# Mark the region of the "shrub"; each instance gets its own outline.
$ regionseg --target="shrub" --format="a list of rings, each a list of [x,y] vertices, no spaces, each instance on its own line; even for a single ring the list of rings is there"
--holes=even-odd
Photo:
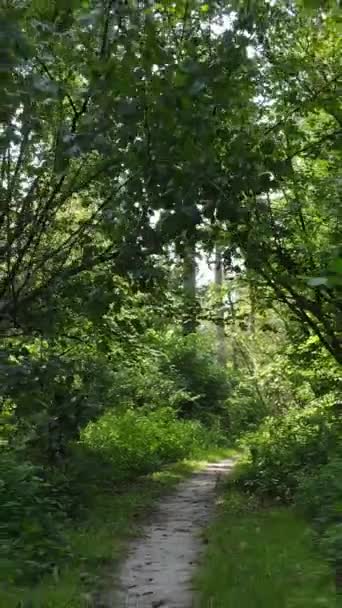
[[[109,397],[110,402],[128,406],[133,405],[138,408],[146,406],[153,408],[163,407],[168,406],[176,408],[186,400],[191,400],[192,396],[185,391],[178,379],[170,371],[170,369],[160,369],[160,363],[155,353],[153,355],[144,353],[143,356],[135,357],[134,361],[129,364],[127,362],[118,369],[114,375],[114,382]],[[157,351],[158,356],[164,354]]]
[[[63,506],[58,499],[51,486],[44,478],[42,470],[28,462],[20,461],[14,454],[2,451],[0,455],[0,535],[1,539],[0,552],[0,575],[2,582],[9,582],[26,578],[35,579],[46,571],[50,570],[54,564],[68,553],[61,531],[65,515]]]
[[[316,527],[322,530],[332,523],[342,522],[342,456],[335,456],[326,464],[319,467],[310,474],[300,475],[298,489],[295,497],[297,505],[306,516],[315,522]]]
[[[341,577],[342,571],[342,522],[340,521],[339,523],[333,524],[327,527],[322,536],[320,543],[321,547],[326,555],[328,559],[334,566],[336,570],[337,578],[337,583],[340,589],[342,586],[342,581]]]
[[[214,345],[206,336],[193,334],[184,336],[173,333],[166,338],[164,346],[167,357],[163,362],[164,373],[173,375],[178,386],[185,391],[185,395],[189,395],[178,403],[180,413],[186,418],[195,417],[206,422],[214,415],[223,417],[227,416],[227,407],[225,402],[231,390],[231,384],[228,379],[227,371],[222,366],[218,365]]]
[[[291,500],[299,484],[299,475],[327,462],[329,453],[337,443],[338,426],[328,404],[322,404],[301,410],[291,408],[286,415],[280,418],[269,418],[263,423],[258,431],[249,435],[247,441],[250,457],[249,462],[244,473],[241,478],[241,482],[247,487],[255,490],[261,494],[272,496],[284,500]]]
[[[309,476],[302,476],[300,480],[298,490],[296,496],[296,503],[298,507],[312,522],[318,534],[319,544],[329,560],[333,563],[339,572],[342,567],[342,456],[335,455],[327,464],[320,467]]]
[[[121,413],[108,412],[97,421],[88,425],[81,435],[81,444],[86,448],[108,463],[113,464],[113,477],[117,480],[127,479],[157,469],[161,464],[181,459],[192,454],[199,448],[205,445],[205,433],[200,423],[193,421],[186,421],[177,419],[176,414],[171,408],[161,408],[153,411],[142,408],[138,410],[129,409]]]
[[[236,378],[236,384],[226,401],[226,406],[229,418],[229,432],[231,437],[238,437],[247,432],[255,430],[270,413],[270,409],[258,392],[254,379],[244,373],[238,373],[230,367],[230,375]]]

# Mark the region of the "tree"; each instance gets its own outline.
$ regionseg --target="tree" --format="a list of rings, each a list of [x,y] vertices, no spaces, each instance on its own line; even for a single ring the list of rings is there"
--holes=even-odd
[[[215,253],[215,282],[217,302],[216,321],[218,356],[220,363],[224,366],[227,361],[226,345],[225,326],[224,303],[223,298],[224,276],[224,272],[222,251],[222,247],[217,243]]]

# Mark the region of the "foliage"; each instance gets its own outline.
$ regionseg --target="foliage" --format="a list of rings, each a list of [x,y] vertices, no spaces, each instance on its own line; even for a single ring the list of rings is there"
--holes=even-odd
[[[164,371],[169,368],[177,383],[190,398],[184,398],[178,405],[181,415],[187,418],[195,417],[207,422],[220,417],[224,420],[226,415],[225,400],[231,388],[231,380],[226,370],[218,364],[214,344],[209,335],[204,334],[183,336],[170,333],[165,342],[166,359],[162,364]]]
[[[329,523],[337,522],[341,514],[342,485],[341,466],[341,457],[335,456],[330,459],[329,462],[316,468],[310,475],[303,475],[300,480],[299,487],[296,494],[296,502],[307,516],[311,519],[315,520],[315,525],[322,529]]]
[[[231,437],[237,438],[241,437],[244,433],[257,429],[265,417],[270,414],[271,407],[261,399],[256,390],[253,378],[247,375],[244,370],[237,374],[235,369],[234,373],[235,379],[235,385],[231,393],[226,400],[226,407],[229,424],[229,433]]]
[[[336,586],[339,593],[341,589],[341,580],[342,558],[342,525],[340,520],[339,523],[331,524],[325,530],[320,542],[321,547],[328,559],[335,569],[336,573]]]
[[[119,413],[108,412],[83,430],[79,443],[72,448],[72,458],[64,470],[43,472],[42,468],[21,459],[12,452],[2,451],[0,462],[0,490],[1,518],[0,525],[2,541],[0,556],[0,571],[3,584],[11,584],[19,580],[27,581],[36,579],[72,558],[64,533],[71,516],[74,521],[83,517],[90,499],[90,488],[96,483],[108,488],[115,483],[122,483],[159,469],[165,464],[203,453],[209,445],[214,446],[223,439],[217,432],[208,433],[198,422],[178,420],[174,411],[170,408],[152,410],[143,408],[139,410],[129,409]]]
[[[9,608],[17,608],[19,603],[36,608],[61,608],[67,606],[74,608],[88,608],[90,600],[99,601],[97,591],[107,583],[112,584],[112,576],[120,566],[125,543],[141,530],[141,524],[157,499],[170,492],[175,485],[203,466],[203,461],[213,462],[232,455],[231,450],[224,449],[201,452],[201,461],[189,460],[166,466],[160,470],[118,487],[107,477],[108,471],[98,468],[98,476],[91,479],[90,470],[82,470],[83,496],[86,509],[81,520],[75,526],[75,521],[68,521],[64,529],[64,535],[70,547],[72,559],[63,564],[50,575],[44,576],[38,584],[33,586],[29,581],[19,586],[6,586],[2,578],[0,586],[0,605]],[[110,564],[107,582],[104,570],[105,564]],[[78,490],[81,486],[81,480],[78,480]]]
[[[1,512],[0,527],[2,540],[0,550],[0,568],[2,584],[6,584],[25,579],[35,579],[53,568],[61,559],[65,559],[70,554],[63,535],[63,529],[66,519],[65,507],[62,496],[58,492],[46,479],[43,470],[27,462],[22,461],[6,451],[0,451],[0,496]]]
[[[58,297],[64,301],[79,279],[100,273],[128,276],[146,287],[157,283],[171,243],[178,255],[198,242],[210,250],[220,231],[227,259],[241,253],[251,276],[268,298],[282,302],[307,331],[315,335],[336,359],[340,359],[336,310],[340,305],[339,281],[310,285],[310,278],[321,274],[338,275],[338,146],[341,116],[338,97],[340,39],[338,17],[334,9],[308,11],[298,2],[271,4],[258,1],[250,5],[176,1],[175,5],[156,3],[149,7],[134,3],[73,2],[69,9],[24,1],[18,6],[9,1],[3,10],[4,77],[7,91],[2,100],[2,186],[5,204],[2,216],[2,257],[0,291],[3,322],[7,328],[30,327],[34,310],[36,317]]]
[[[9,470],[2,473],[12,495],[20,480],[22,490],[12,502],[2,493],[9,530],[21,510],[36,522],[35,493],[46,506],[42,527],[52,555],[59,552],[57,522],[74,500],[71,480],[88,466],[94,475],[102,466],[118,480],[128,478],[193,451],[207,436],[217,443],[227,432],[235,436],[252,429],[249,483],[264,493],[290,499],[298,486],[298,470],[326,462],[337,433],[329,407],[309,405],[340,392],[341,343],[339,333],[341,309],[340,163],[341,111],[339,96],[340,17],[335,3],[295,0],[240,2],[193,0],[171,2],[76,0],[69,2],[5,1],[0,8],[3,94],[0,101],[0,400],[0,441]],[[229,289],[208,305],[196,289],[196,263],[199,252],[210,254],[220,250]],[[36,555],[42,549],[42,561],[52,566],[37,528],[37,537],[21,553],[28,572],[37,573]],[[215,322],[228,355],[227,366],[206,323]],[[59,509],[55,493],[59,492],[67,508]],[[334,545],[336,528],[329,538]]]
[[[90,423],[84,430],[81,436],[81,444],[112,464],[114,479],[120,480],[128,478],[157,469],[161,464],[178,460],[190,455],[197,449],[205,444],[205,432],[198,423],[191,421],[179,421],[171,409],[163,408],[152,412],[128,410],[121,415],[108,412],[95,423]]]
[[[327,565],[318,553],[314,551],[305,521],[289,508],[259,505],[256,499],[237,492],[229,484],[222,493],[217,517],[206,534],[208,545],[195,583],[201,594],[201,607],[206,608],[210,603],[227,608],[259,606],[280,606],[284,608],[311,608],[317,606],[337,607],[339,603],[335,596],[333,578]]]
[[[336,587],[340,590],[341,556],[342,540],[341,529],[342,499],[341,434],[340,408],[338,403],[333,406],[333,395],[314,406],[300,410],[292,408],[281,419],[274,417],[266,420],[254,434],[248,436],[247,443],[251,459],[245,465],[238,483],[249,491],[253,491],[265,499],[272,498],[281,501],[294,501],[298,510],[308,518],[314,528],[321,550],[336,570]]]
[[[338,442],[338,426],[331,410],[331,403],[327,402],[301,410],[291,408],[285,416],[268,418],[255,433],[248,436],[247,445],[250,456],[250,460],[240,481],[246,488],[254,490],[265,497],[272,496],[280,500],[291,500],[298,486],[300,474],[309,474],[312,469],[328,461],[329,454],[335,447]]]
[[[295,499],[298,507],[312,522],[318,534],[319,542],[322,549],[334,566],[340,570],[342,563],[342,462],[341,455],[331,456],[331,458],[328,463],[319,467],[309,474],[301,477]]]
[[[227,393],[226,407],[229,417],[229,430],[236,437],[250,430],[255,430],[266,416],[277,417],[285,415],[291,407],[300,411],[321,399],[338,399],[342,386],[340,368],[319,342],[318,338],[303,336],[300,325],[295,321],[287,317],[286,311],[282,305],[267,308],[258,297],[258,292],[250,294],[253,287],[249,286],[246,279],[235,278],[229,287],[235,293],[235,303],[230,302],[225,321],[229,327],[229,336],[227,336],[227,373],[230,383],[230,389]]]

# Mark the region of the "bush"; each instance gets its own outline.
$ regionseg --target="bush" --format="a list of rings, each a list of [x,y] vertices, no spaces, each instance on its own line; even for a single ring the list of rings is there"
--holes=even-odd
[[[45,481],[42,470],[28,462],[20,461],[15,455],[3,451],[0,455],[0,535],[1,539],[0,552],[0,577],[3,582],[10,582],[26,578],[35,579],[40,575],[51,569],[56,562],[68,553],[62,534],[62,524],[65,519],[64,508],[49,483]]]
[[[95,454],[106,462],[113,465],[113,477],[117,480],[129,479],[141,474],[157,469],[161,464],[178,460],[191,455],[197,450],[205,445],[205,432],[202,426],[197,421],[186,421],[177,419],[176,414],[171,408],[162,408],[152,411],[141,408],[140,410],[129,409],[121,414],[108,412],[97,421],[88,425],[81,435],[81,445]]]
[[[339,587],[341,587],[342,579],[341,581],[342,567],[342,522],[334,524],[327,527],[322,536],[320,543],[321,547],[328,559],[334,566],[336,570],[337,577],[338,577],[336,581]]]
[[[268,495],[284,500],[291,500],[298,486],[300,473],[309,473],[313,468],[326,463],[330,452],[337,443],[338,426],[330,408],[328,404],[323,404],[300,410],[291,408],[286,415],[281,418],[269,418],[263,423],[258,431],[249,435],[247,441],[250,457],[249,462],[244,473],[241,478],[241,482],[247,487],[254,490],[263,495]]]
[[[333,405],[333,396],[328,396],[319,403],[301,410],[292,408],[283,418],[268,418],[257,432],[248,435],[246,442],[249,452],[249,457],[240,477],[238,483],[264,497],[271,497],[286,501],[295,500],[295,504],[311,523],[316,531],[315,535],[322,551],[333,565],[336,572],[336,582],[338,589],[342,582],[342,465],[340,404]]]
[[[326,464],[319,467],[309,475],[308,474],[302,475],[299,479],[299,486],[295,497],[297,505],[306,516],[315,522],[317,529],[325,529],[329,524],[339,522],[342,518],[342,457],[336,455]]]
[[[254,380],[244,372],[237,374],[236,370],[230,368],[230,375],[236,378],[236,385],[226,401],[226,405],[229,417],[229,432],[231,436],[236,438],[249,431],[252,431],[258,428],[263,420],[270,414],[270,409],[256,389],[256,384]]]
[[[185,397],[178,405],[181,415],[188,418],[194,417],[206,422],[210,421],[213,416],[227,417],[228,413],[227,407],[225,402],[231,390],[231,384],[228,379],[227,371],[218,364],[214,344],[204,335],[192,334],[185,336],[172,333],[165,339],[164,348],[167,356],[163,363],[164,373],[171,374],[179,388],[185,390]]]
[[[124,363],[115,373],[113,385],[109,397],[109,403],[117,403],[121,406],[132,406],[139,408],[147,406],[153,409],[168,406],[172,407],[176,409],[186,400],[191,401],[192,396],[184,390],[182,384],[176,376],[168,369],[160,369],[159,355],[163,357],[163,353],[158,351],[155,353],[146,355],[146,353],[139,357],[137,355],[131,364]]]
[[[296,496],[296,503],[298,507],[312,522],[317,532],[320,545],[325,554],[332,563],[340,569],[342,566],[342,456],[335,455],[327,464],[320,467],[309,476],[302,476],[300,480],[298,490]]]

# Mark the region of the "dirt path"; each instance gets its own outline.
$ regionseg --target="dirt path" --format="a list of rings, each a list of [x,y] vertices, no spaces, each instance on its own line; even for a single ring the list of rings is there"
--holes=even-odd
[[[151,522],[144,527],[141,537],[132,543],[126,560],[119,574],[119,592],[109,598],[106,605],[121,608],[191,608],[194,604],[194,593],[191,587],[191,581],[203,549],[204,540],[201,536],[201,530],[208,522],[215,504],[215,491],[219,477],[229,471],[235,463],[231,460],[226,460],[208,466],[180,484],[175,494],[161,500]]]

